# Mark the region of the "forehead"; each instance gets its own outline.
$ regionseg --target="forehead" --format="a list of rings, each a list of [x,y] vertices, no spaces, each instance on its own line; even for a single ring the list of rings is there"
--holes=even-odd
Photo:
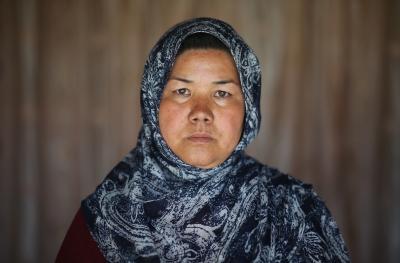
[[[216,49],[191,49],[185,51],[177,57],[173,66],[172,70],[172,74],[179,72],[188,73],[202,73],[207,72],[217,74],[234,74],[238,79],[238,74],[236,66],[231,54],[225,51]]]

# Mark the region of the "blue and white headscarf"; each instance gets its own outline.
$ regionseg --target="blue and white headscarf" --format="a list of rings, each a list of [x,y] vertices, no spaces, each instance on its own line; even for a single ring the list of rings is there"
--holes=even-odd
[[[163,35],[152,50],[146,63],[141,88],[141,103],[143,123],[136,147],[114,168],[92,194],[81,203],[89,230],[107,261],[114,262],[349,262],[347,250],[334,220],[325,206],[310,186],[260,163],[245,154],[244,149],[255,137],[260,126],[260,108],[261,70],[255,54],[231,26],[219,20],[208,18],[198,18],[178,24]],[[217,167],[208,169],[197,168],[183,162],[170,149],[161,135],[158,119],[160,100],[181,43],[190,35],[201,32],[213,35],[228,47],[236,64],[245,101],[245,122],[241,139],[229,158]]]

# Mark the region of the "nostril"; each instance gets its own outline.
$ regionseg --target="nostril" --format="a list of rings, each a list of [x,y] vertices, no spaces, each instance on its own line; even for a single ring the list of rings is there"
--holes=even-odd
[[[190,121],[194,123],[201,122],[208,123],[212,122],[213,116],[212,111],[205,105],[195,105],[197,106],[193,108],[189,115],[189,117]]]
[[[211,118],[207,116],[194,116],[190,119],[194,122],[197,122],[202,121],[207,122],[207,123],[211,121]]]

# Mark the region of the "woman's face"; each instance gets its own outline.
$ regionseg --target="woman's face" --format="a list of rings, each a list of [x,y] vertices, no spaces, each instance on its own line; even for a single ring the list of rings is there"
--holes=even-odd
[[[244,100],[236,67],[232,58],[227,52],[215,49],[196,49],[185,51],[178,56],[171,73],[170,77],[164,90],[160,105],[159,118],[159,123],[162,135],[168,145],[175,154],[185,162],[194,166],[202,168],[210,168],[215,167],[225,161],[234,150],[240,139],[242,131],[244,116]]]

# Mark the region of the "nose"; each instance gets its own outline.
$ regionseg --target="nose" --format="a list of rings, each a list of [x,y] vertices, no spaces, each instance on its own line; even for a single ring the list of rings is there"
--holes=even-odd
[[[192,109],[189,115],[189,121],[195,124],[200,123],[210,124],[213,120],[214,119],[213,114],[207,102],[207,101],[202,100],[195,102]]]

